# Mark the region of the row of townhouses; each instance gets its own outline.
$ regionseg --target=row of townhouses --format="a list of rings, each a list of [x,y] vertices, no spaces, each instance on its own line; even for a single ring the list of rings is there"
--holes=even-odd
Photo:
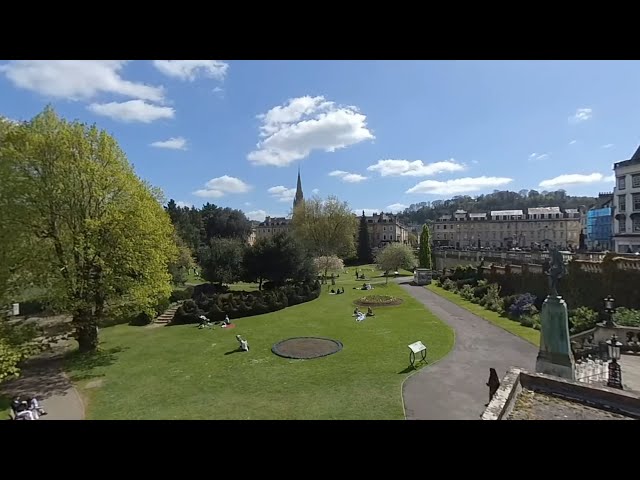
[[[457,248],[489,248],[538,247],[578,248],[580,240],[581,226],[580,212],[576,209],[567,209],[563,211],[558,207],[528,208],[526,213],[522,210],[503,210],[484,213],[474,213],[458,210],[452,215],[444,215],[430,225],[433,242],[435,246],[451,246]]]

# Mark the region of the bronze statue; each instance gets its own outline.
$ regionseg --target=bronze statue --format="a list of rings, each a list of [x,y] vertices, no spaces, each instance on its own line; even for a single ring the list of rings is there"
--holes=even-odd
[[[554,296],[559,296],[557,288],[560,278],[564,277],[567,273],[562,254],[555,248],[550,250],[550,263],[548,271],[546,273],[549,278],[549,295]]]

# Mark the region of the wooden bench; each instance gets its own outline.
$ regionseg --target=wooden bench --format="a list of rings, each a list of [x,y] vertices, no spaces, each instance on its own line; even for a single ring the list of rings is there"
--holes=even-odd
[[[427,348],[421,341],[417,341],[407,346],[410,350],[410,365],[415,368],[416,358],[416,354],[420,353],[421,357],[421,361],[426,362]]]

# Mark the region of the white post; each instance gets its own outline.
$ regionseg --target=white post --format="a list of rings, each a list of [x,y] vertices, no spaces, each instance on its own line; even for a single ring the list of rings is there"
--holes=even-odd
[[[12,315],[14,316],[18,316],[20,311],[19,307],[19,303],[13,303],[12,306]]]

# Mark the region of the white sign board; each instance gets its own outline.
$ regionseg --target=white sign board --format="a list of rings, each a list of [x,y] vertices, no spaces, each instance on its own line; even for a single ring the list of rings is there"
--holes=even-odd
[[[421,341],[417,341],[407,346],[410,348],[413,353],[418,353],[427,349]]]

